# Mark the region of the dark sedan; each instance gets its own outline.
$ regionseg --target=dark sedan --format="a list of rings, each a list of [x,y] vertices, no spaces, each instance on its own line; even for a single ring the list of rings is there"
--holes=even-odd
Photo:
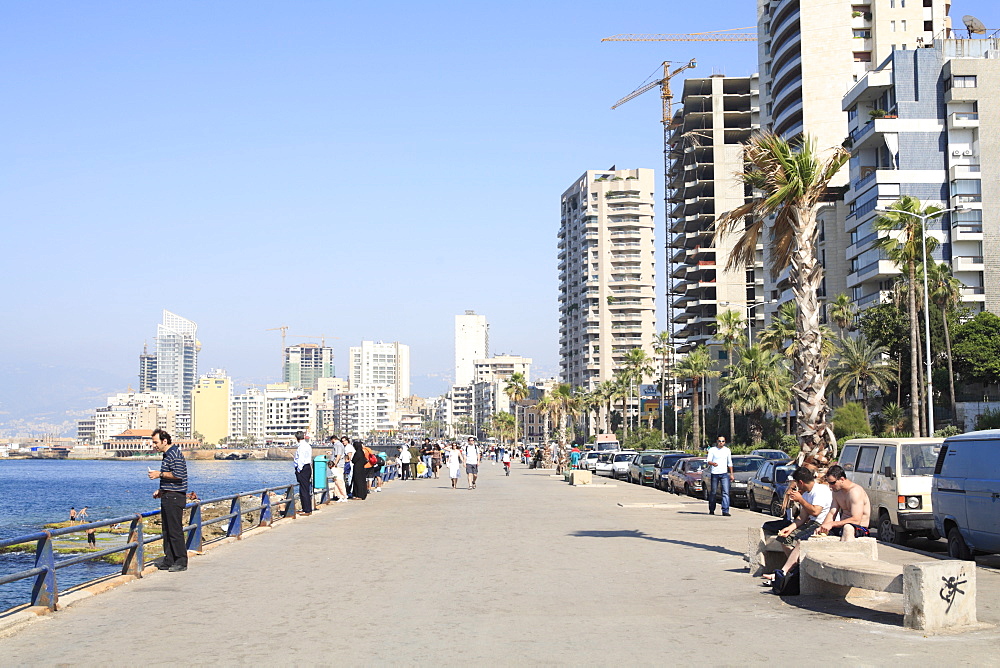
[[[687,453],[679,452],[672,452],[661,455],[657,464],[654,470],[653,484],[655,488],[665,491],[667,490],[667,476],[677,461],[688,457]]]
[[[784,465],[779,462],[768,461],[760,467],[758,471],[748,482],[747,496],[749,510],[766,510],[776,517],[781,517],[783,513],[781,507],[792,473],[796,470],[796,465]]]
[[[705,457],[686,457],[677,461],[667,476],[667,491],[679,494],[685,494],[690,496],[701,497],[703,492],[701,469],[705,462]]]
[[[745,505],[747,502],[747,485],[749,481],[767,459],[762,457],[750,455],[733,455],[732,460],[735,481],[731,482],[730,491],[731,503]],[[705,467],[701,474],[706,496],[709,488],[711,476],[711,467]]]

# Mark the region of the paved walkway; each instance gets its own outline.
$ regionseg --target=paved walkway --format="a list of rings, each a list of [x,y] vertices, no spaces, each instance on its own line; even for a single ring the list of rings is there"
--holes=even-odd
[[[446,479],[395,482],[363,503],[338,504],[194,558],[186,574],[159,572],[36,621],[0,642],[0,665],[394,665],[675,664],[684,661],[728,665],[825,661],[862,665],[995,664],[1000,632],[994,627],[962,634],[925,637],[901,627],[901,611],[880,614],[846,607],[853,618],[801,607],[803,601],[773,597],[747,576],[742,558],[747,527],[759,525],[764,516],[736,509],[732,518],[706,516],[703,503],[620,482],[616,487],[573,488],[545,473],[516,466],[508,479],[500,466],[484,463],[479,489],[452,491]],[[1000,575],[980,568],[980,618],[999,623]],[[630,506],[660,502],[670,507]],[[796,656],[795,645],[811,648]]]

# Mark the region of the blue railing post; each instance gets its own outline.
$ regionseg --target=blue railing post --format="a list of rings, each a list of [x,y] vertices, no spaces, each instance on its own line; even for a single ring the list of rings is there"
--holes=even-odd
[[[188,535],[186,543],[186,549],[201,552],[203,547],[202,517],[201,510],[201,501],[195,501],[195,505],[191,510],[188,524],[193,525]]]
[[[265,490],[262,494],[261,501],[260,517],[258,526],[269,526],[272,518],[272,513],[270,499],[270,491]]]
[[[45,568],[44,572],[37,575],[32,591],[32,606],[45,606],[54,611],[56,607],[58,598],[55,567],[54,553],[51,535],[47,531],[45,537],[39,540],[36,548],[35,563],[35,568]]]
[[[231,504],[230,513],[235,514],[230,519],[227,531],[227,536],[232,537],[232,536],[241,537],[242,531],[242,520],[240,499],[239,495],[233,499]]]
[[[144,543],[142,518],[141,515],[136,515],[132,521],[129,529],[128,538],[128,543],[135,543],[136,545],[130,548],[123,563],[122,575],[130,574],[141,578],[144,565]]]
[[[283,517],[294,517],[296,512],[295,500],[296,498],[295,485],[289,485],[286,490],[285,497],[286,501],[283,511]]]

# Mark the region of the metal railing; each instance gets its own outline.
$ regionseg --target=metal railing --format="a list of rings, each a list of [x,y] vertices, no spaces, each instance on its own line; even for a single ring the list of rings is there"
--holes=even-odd
[[[145,546],[162,540],[162,534],[146,536],[142,520],[160,515],[160,509],[95,522],[39,532],[0,541],[0,548],[36,542],[34,567],[29,569],[0,576],[0,586],[34,577],[30,600],[31,606],[43,606],[56,610],[59,594],[56,572],[60,569],[98,559],[121,552],[126,552],[120,574],[141,577],[145,564]],[[191,510],[188,521],[184,528],[186,549],[200,552],[204,544],[204,527],[228,521],[224,535],[218,538],[240,537],[244,530],[243,515],[259,512],[255,527],[267,526],[278,519],[295,516],[298,482],[210,499],[190,501],[184,508]],[[119,524],[130,523],[127,540],[124,544],[97,551],[90,551],[57,560],[54,543],[55,538]],[[230,513],[206,521],[202,519],[202,505],[230,501]],[[319,504],[330,503],[330,490],[321,488],[313,491],[314,501],[319,497]],[[240,498],[260,495],[260,504],[248,508],[241,505]],[[284,498],[272,501],[270,494],[284,490]]]

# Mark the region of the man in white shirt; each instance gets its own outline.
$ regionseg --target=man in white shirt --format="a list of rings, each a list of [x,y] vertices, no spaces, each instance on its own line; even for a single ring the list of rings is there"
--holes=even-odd
[[[799,466],[792,476],[792,483],[796,488],[789,493],[790,500],[800,504],[801,509],[793,523],[779,531],[777,538],[787,556],[784,566],[771,577],[765,576],[766,579],[772,580],[776,577],[784,577],[798,561],[800,549],[799,544],[813,535],[821,526],[826,519],[833,502],[833,495],[830,487],[817,481],[814,472],[804,466]]]
[[[708,493],[709,515],[714,515],[716,507],[717,489],[721,491],[721,506],[723,516],[730,516],[730,486],[734,478],[734,474],[731,451],[726,445],[726,438],[720,436],[714,446],[709,449],[706,459],[711,468]]]
[[[470,490],[476,489],[476,483],[478,475],[478,467],[480,459],[479,453],[475,438],[470,436],[464,451],[464,457],[466,465],[466,472],[468,477]]]
[[[313,509],[312,500],[312,447],[307,434],[301,430],[295,433],[297,448],[293,459],[295,467],[296,476],[299,486],[300,501],[303,515],[310,515]]]

